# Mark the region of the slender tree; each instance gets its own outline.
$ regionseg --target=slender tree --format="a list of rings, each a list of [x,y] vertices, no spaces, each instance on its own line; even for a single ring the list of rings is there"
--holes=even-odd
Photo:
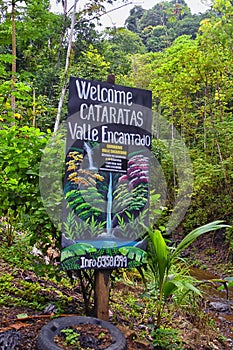
[[[55,132],[58,130],[60,122],[61,117],[61,113],[64,100],[66,92],[67,86],[67,77],[68,73],[70,56],[72,47],[73,34],[76,20],[76,10],[77,4],[79,0],[74,0],[73,11],[71,23],[71,26],[69,38],[67,52],[66,57],[66,61],[64,73],[63,84],[59,102],[57,114],[55,122],[54,131]]]
[[[12,32],[12,87],[11,102],[11,106],[13,114],[14,116],[15,112],[16,102],[14,93],[16,78],[16,35],[15,16],[15,10],[16,0],[12,0],[11,7],[11,14]]]
[[[57,3],[62,3],[63,11],[63,21],[62,30],[60,35],[60,39],[58,51],[56,67],[58,70],[60,67],[60,63],[62,48],[63,41],[64,37],[67,27],[67,0],[56,0]]]

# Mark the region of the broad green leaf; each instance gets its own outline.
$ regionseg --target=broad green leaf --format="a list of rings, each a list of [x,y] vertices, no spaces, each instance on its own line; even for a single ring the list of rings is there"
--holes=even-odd
[[[219,229],[229,227],[231,226],[226,225],[221,223],[224,221],[222,221],[218,220],[220,221],[215,221],[202,226],[195,229],[188,234],[178,245],[171,256],[171,259],[173,259],[181,254],[181,252],[194,242],[198,237],[205,233],[213,231]]]
[[[178,286],[172,281],[166,281],[164,284],[163,289],[163,293],[165,301],[170,295],[172,295],[178,288]]]
[[[192,284],[189,282],[184,282],[184,284],[185,288],[186,288],[190,291],[191,291],[200,296],[202,296],[202,295],[201,291]]]
[[[153,232],[148,233],[150,234],[151,241],[152,241],[156,256],[157,256],[157,260],[159,272],[160,288],[162,287],[166,271],[168,267],[168,253],[167,246],[161,233],[158,229]]]

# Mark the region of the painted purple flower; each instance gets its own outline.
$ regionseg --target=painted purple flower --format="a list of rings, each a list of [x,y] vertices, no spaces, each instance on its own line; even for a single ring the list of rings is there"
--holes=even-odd
[[[129,180],[127,175],[123,175],[118,179],[118,183],[125,183]]]

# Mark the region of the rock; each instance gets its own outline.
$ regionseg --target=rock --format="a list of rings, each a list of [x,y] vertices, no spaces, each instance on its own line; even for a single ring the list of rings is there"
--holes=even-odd
[[[225,303],[219,302],[210,302],[210,308],[211,308],[219,312],[228,312],[230,309],[229,305]]]
[[[49,305],[45,307],[44,312],[46,314],[56,313],[58,310],[56,305],[50,304]]]

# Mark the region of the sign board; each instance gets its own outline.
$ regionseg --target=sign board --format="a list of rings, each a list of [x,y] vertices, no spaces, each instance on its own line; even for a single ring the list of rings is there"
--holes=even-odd
[[[64,270],[77,269],[108,269],[134,267],[142,265],[145,261],[146,240],[143,239],[148,224],[151,132],[151,91],[70,77],[67,126],[65,172],[64,186],[65,202],[63,210],[62,246],[61,265]]]

